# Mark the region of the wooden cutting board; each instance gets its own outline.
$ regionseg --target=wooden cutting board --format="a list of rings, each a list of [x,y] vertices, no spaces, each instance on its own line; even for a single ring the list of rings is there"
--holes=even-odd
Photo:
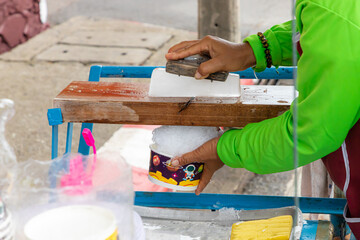
[[[79,122],[102,123],[125,124],[158,125],[174,125],[207,126],[242,127],[249,123],[262,121],[262,120],[278,116],[289,109],[290,104],[293,99],[293,87],[289,86],[245,86],[241,87],[241,97],[224,97],[220,98],[210,97],[203,97],[195,98],[183,111],[179,112],[189,100],[191,98],[181,97],[148,97],[149,85],[140,83],[96,82],[79,81],[70,83],[53,101],[54,108],[61,108],[64,122]]]

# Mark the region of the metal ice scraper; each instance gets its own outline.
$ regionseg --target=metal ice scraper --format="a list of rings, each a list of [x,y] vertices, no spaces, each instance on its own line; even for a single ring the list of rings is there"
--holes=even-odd
[[[167,62],[166,67],[166,72],[178,75],[193,77],[194,77],[196,71],[200,64],[211,59],[209,56],[205,55],[201,55],[197,54],[198,55],[193,55],[183,59],[177,60],[171,60]],[[221,72],[218,72],[210,74],[206,79],[218,81],[224,81],[227,79],[229,72],[223,72],[225,71]]]

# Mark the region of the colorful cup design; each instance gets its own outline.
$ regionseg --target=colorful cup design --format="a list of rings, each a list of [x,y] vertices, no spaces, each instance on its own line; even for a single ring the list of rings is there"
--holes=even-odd
[[[167,155],[159,152],[155,150],[155,145],[150,145],[151,152],[149,168],[149,180],[154,183],[161,186],[176,190],[187,191],[192,191],[196,189],[199,183],[202,172],[204,167],[203,163],[192,163],[181,167],[177,167],[171,166],[171,162],[172,156]]]

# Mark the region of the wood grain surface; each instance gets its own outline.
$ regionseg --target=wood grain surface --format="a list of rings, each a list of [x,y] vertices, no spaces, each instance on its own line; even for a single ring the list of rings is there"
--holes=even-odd
[[[293,98],[293,87],[287,86],[246,86],[242,87],[242,94],[240,98],[195,98],[184,111],[179,112],[182,108],[189,100],[189,98],[153,98],[148,96],[149,85],[138,83],[100,82],[83,82],[73,82],[66,87],[54,100],[53,105],[56,108],[61,108],[64,122],[81,122],[102,123],[125,124],[160,125],[216,126],[233,127],[242,127],[249,123],[258,122],[270,118],[278,116],[289,109],[290,104]]]

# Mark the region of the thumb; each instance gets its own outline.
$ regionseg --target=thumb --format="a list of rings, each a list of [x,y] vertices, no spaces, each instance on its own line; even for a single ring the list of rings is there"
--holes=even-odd
[[[185,154],[179,157],[176,157],[172,159],[171,164],[174,166],[182,166],[190,163],[197,162],[205,163],[207,161],[217,160],[219,158],[217,152],[217,145],[219,138],[219,137],[210,140],[193,151]]]
[[[197,157],[196,150],[193,151],[188,153],[187,153],[181,156],[176,157],[171,160],[171,165],[175,167],[178,166],[183,166],[187,164],[189,164],[195,162],[200,162]]]
[[[209,74],[224,70],[223,69],[223,63],[217,58],[214,58],[202,63],[198,68],[194,78],[198,79],[203,79],[209,76]]]

